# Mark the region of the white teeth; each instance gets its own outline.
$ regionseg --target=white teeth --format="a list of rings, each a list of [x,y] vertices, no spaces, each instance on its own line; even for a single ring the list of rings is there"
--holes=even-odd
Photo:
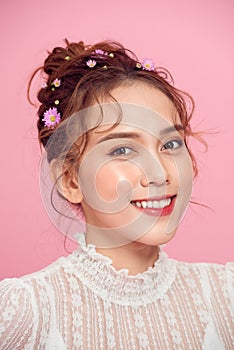
[[[148,201],[148,207],[151,208],[153,207],[153,202],[152,201]]]
[[[169,199],[165,200],[161,200],[159,203],[159,208],[162,208],[169,205],[171,201],[170,197]]]
[[[171,198],[167,198],[169,199],[166,199],[158,201],[142,201],[132,202],[134,205],[140,208],[160,208],[160,209],[165,207],[171,204]]]

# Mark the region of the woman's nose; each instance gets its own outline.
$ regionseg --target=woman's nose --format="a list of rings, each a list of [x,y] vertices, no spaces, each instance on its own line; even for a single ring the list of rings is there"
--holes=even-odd
[[[143,173],[141,177],[141,184],[143,187],[147,187],[153,185],[158,186],[162,186],[170,183],[169,177],[165,175],[167,174],[163,174],[161,170],[160,172],[154,173],[151,172],[150,174]]]
[[[159,157],[152,155],[154,154],[149,154],[151,155],[146,157],[143,161],[142,168],[141,181],[141,185],[145,187],[152,185],[158,186],[162,186],[170,183],[170,176],[166,166],[165,165]]]

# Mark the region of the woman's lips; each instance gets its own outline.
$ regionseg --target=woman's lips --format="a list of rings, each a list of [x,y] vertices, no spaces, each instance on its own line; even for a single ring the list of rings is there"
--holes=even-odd
[[[174,208],[175,203],[176,195],[172,196],[167,196],[154,198],[147,200],[146,199],[142,200],[137,200],[131,201],[131,203],[136,209],[141,211],[148,215],[159,216],[163,216],[170,215]]]

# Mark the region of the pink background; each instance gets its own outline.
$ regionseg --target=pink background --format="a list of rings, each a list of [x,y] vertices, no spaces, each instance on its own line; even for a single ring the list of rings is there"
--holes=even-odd
[[[191,93],[195,99],[197,107],[193,122],[196,130],[211,128],[219,132],[205,138],[209,144],[208,153],[204,153],[203,148],[196,143],[195,148],[200,171],[199,177],[194,186],[193,199],[209,205],[214,211],[193,205],[189,208],[176,236],[165,248],[171,257],[189,261],[204,261],[222,263],[234,259],[233,200],[234,196],[233,177],[234,166],[233,145],[234,111],[233,107],[234,57],[234,2],[230,0],[215,1],[211,0],[176,1],[150,0],[146,1],[120,0],[81,1],[77,0],[44,0],[40,1],[18,0],[3,0],[0,7],[1,59],[1,138],[1,181],[0,186],[1,212],[0,278],[19,276],[42,268],[60,256],[67,254],[64,248],[64,238],[52,225],[43,207],[40,196],[38,177],[38,170],[40,155],[36,132],[36,110],[27,103],[26,96],[26,88],[29,75],[45,59],[46,51],[61,43],[65,37],[76,41],[81,39],[88,43],[106,39],[115,39],[136,52],[139,58],[151,57],[160,65],[167,67],[173,75],[177,86]],[[66,242],[66,250],[71,251],[77,246],[70,242]]]

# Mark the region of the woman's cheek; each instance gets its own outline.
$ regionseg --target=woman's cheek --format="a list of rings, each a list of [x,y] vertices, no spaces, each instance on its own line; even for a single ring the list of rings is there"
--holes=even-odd
[[[114,201],[118,200],[120,196],[125,196],[131,198],[131,194],[137,184],[136,180],[138,175],[138,171],[134,165],[130,165],[126,166],[126,164],[112,165],[114,164],[106,164],[97,172],[95,181],[97,194],[100,196],[100,200],[109,201]]]

